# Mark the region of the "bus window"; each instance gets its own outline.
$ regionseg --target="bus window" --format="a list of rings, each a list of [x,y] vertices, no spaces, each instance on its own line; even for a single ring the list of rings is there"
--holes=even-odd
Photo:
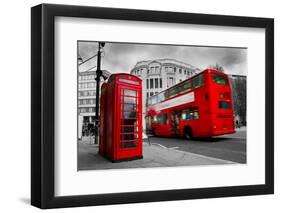
[[[169,90],[165,90],[167,91],[164,91],[164,94],[165,100],[169,98]]]
[[[182,84],[181,93],[187,92],[187,91],[191,90],[191,81],[187,81]]]
[[[155,116],[157,115],[153,116],[151,120],[153,124],[157,124],[157,116]]]
[[[203,82],[203,77],[204,76],[200,75],[198,76],[193,79],[192,80],[192,84],[193,88],[197,88],[201,86],[202,86]]]
[[[169,97],[173,97],[177,95],[178,93],[178,87],[176,86],[177,87],[173,87],[169,89]]]
[[[188,112],[185,111],[187,110],[183,110],[181,114],[181,120],[186,120]]]
[[[230,109],[230,102],[224,101],[219,101],[219,108],[222,109]]]
[[[147,97],[147,105],[150,106],[151,104],[151,98]]]
[[[152,105],[157,103],[157,94],[155,97],[154,95],[151,99],[151,103]]]
[[[165,100],[165,97],[164,92],[162,92],[158,94],[158,102],[161,102]]]
[[[214,83],[222,85],[227,85],[227,81],[225,76],[214,73],[212,73],[212,79]]]
[[[181,120],[191,120],[192,118],[192,111],[189,109],[184,109],[186,110],[182,110],[181,116]]]
[[[199,114],[197,109],[195,109],[193,113],[193,119],[199,119]]]
[[[181,115],[181,120],[188,120],[199,119],[199,116],[198,109],[184,109],[186,110],[182,110]]]
[[[157,116],[158,123],[161,124],[166,124],[167,122],[167,113],[163,114],[161,114]]]

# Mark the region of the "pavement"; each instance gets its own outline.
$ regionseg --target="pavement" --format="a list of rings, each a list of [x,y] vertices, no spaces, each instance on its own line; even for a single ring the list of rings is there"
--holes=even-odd
[[[78,143],[78,170],[90,170],[113,169],[141,168],[162,167],[189,166],[208,165],[212,165],[231,164],[235,163],[235,162],[202,155],[194,153],[178,150],[175,148],[168,148],[158,143],[148,143],[147,139],[144,139],[143,146],[143,159],[134,160],[130,161],[126,161],[113,163],[98,154],[98,145],[93,144],[93,140],[88,138],[84,138],[83,141],[79,140]]]

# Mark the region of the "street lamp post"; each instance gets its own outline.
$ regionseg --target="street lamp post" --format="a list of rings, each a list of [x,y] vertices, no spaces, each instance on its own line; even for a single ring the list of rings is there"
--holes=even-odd
[[[101,48],[105,46],[105,43],[103,42],[99,42],[98,45],[97,62],[96,79],[96,101],[95,118],[95,144],[98,144],[99,140],[99,106],[99,102],[100,84],[100,79],[103,74],[101,68]]]

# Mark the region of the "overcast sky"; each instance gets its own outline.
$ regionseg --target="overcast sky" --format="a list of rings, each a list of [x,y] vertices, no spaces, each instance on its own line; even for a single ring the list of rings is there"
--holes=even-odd
[[[146,44],[113,43],[106,43],[102,59],[101,70],[107,70],[112,73],[118,73],[122,72],[129,73],[138,61],[147,60],[167,58],[174,59],[196,66],[200,69],[204,69],[217,63],[222,66],[227,74],[232,74],[247,75],[247,49],[243,48],[233,48],[213,47],[191,46],[156,45]],[[98,42],[78,42],[78,52],[84,61],[97,53]],[[97,62],[95,58],[78,67],[80,72],[90,70],[96,70],[96,66]]]

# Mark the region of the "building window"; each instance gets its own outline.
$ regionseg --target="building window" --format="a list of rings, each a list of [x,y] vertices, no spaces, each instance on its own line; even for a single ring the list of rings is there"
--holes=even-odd
[[[180,68],[179,70],[179,74],[182,74],[182,70]]]
[[[94,90],[90,90],[92,91],[88,91],[89,96],[94,96],[95,94]]]
[[[147,78],[146,83],[146,88],[149,89],[149,80]]]
[[[158,88],[158,79],[156,77],[155,82],[155,88]]]
[[[176,67],[174,67],[174,73],[176,73]]]
[[[160,88],[162,88],[162,78],[160,78]]]
[[[153,83],[153,79],[150,79],[150,89],[154,88]]]
[[[94,88],[94,84],[95,85],[92,81],[92,83],[88,83],[87,87],[88,85],[88,88]]]
[[[185,69],[184,72],[185,76],[187,73]]]
[[[147,91],[146,95],[147,99],[149,97],[149,93]]]
[[[173,85],[174,81],[173,83],[173,77],[169,77],[168,80],[168,87]]]
[[[153,92],[150,92],[150,96],[153,96]]]

